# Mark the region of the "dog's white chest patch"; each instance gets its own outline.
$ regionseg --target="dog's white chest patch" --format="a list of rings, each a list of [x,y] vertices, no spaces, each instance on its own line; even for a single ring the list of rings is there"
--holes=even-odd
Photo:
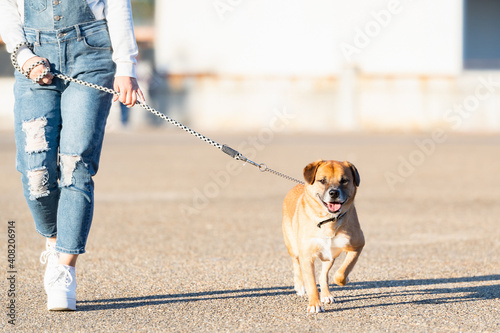
[[[336,236],[332,238],[313,238],[312,240],[316,246],[317,250],[317,256],[323,260],[331,260],[339,254],[344,247],[350,244],[350,242],[348,238],[342,235],[340,236]]]
[[[329,261],[333,259],[331,246],[332,244],[332,239],[330,238],[313,238],[312,240],[314,244],[316,247],[316,253],[318,257],[322,260],[326,260]]]
[[[332,247],[339,248],[343,248],[350,244],[350,240],[345,236],[343,235],[339,235],[341,236],[336,236],[333,238]]]
[[[332,238],[313,238],[312,240],[315,245],[321,250],[319,251],[323,251],[326,249],[330,249],[332,244]]]

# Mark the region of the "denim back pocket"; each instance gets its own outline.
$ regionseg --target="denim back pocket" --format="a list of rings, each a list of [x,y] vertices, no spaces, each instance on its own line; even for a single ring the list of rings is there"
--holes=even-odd
[[[40,12],[44,11],[47,7],[47,1],[49,0],[29,0],[30,8],[38,12]]]

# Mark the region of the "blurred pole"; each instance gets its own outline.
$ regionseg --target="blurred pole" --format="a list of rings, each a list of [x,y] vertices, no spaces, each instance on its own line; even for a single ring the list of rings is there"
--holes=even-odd
[[[338,127],[344,130],[358,130],[359,128],[356,103],[357,77],[357,68],[353,65],[347,65],[343,67],[340,75],[339,90],[339,101]]]

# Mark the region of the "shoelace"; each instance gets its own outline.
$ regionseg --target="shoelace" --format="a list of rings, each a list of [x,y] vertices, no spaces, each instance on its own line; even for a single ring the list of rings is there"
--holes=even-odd
[[[56,269],[59,270],[51,277],[53,278],[49,281],[49,285],[51,285],[51,286],[55,284],[63,285],[66,287],[70,285],[72,283],[73,279],[70,272],[70,268],[63,265],[58,265]]]
[[[57,253],[55,249],[55,246],[51,246],[49,245],[46,250],[42,252],[40,257],[40,261],[42,264],[46,264],[48,261],[50,256],[57,256]]]

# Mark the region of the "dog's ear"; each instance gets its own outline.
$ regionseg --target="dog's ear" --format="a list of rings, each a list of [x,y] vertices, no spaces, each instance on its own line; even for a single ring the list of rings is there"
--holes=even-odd
[[[318,168],[321,163],[323,163],[323,160],[318,160],[316,161],[311,163],[307,165],[304,169],[303,174],[307,184],[313,184],[314,182],[316,173]]]
[[[347,161],[344,161],[344,165],[348,166],[351,170],[353,174],[354,178],[354,184],[357,186],[355,187],[359,187],[360,181],[360,177],[358,171],[355,166],[351,163]]]

